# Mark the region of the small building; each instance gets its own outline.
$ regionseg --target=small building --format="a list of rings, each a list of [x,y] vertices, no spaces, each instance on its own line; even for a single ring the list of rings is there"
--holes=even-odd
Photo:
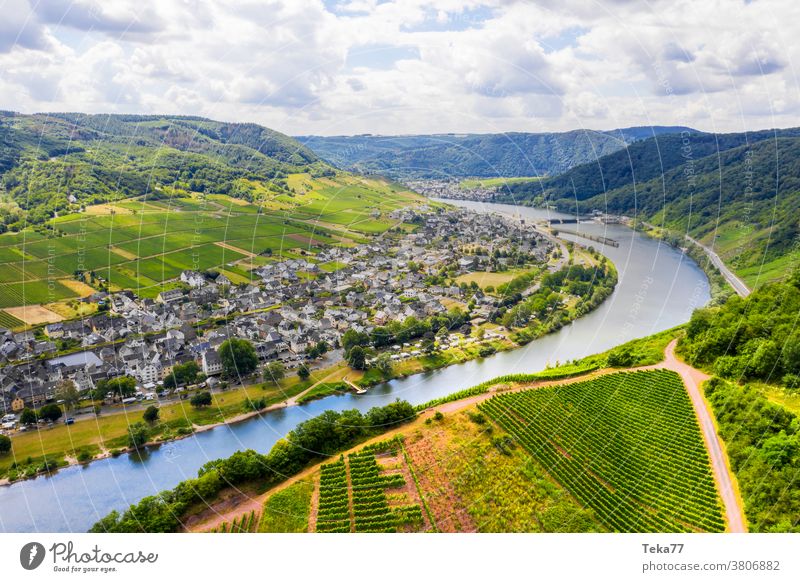
[[[183,289],[172,289],[170,290],[163,291],[158,294],[156,301],[163,304],[167,304],[175,302],[181,300],[183,297]]]
[[[209,349],[204,352],[202,356],[202,367],[203,373],[207,376],[218,375],[222,373],[222,363],[218,353],[214,349]]]
[[[192,288],[200,288],[204,286],[207,282],[205,278],[201,273],[194,271],[188,270],[184,270],[180,276],[180,280],[188,285]]]

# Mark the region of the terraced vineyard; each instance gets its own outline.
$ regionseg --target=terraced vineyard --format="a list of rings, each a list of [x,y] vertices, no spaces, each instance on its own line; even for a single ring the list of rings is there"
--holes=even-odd
[[[672,371],[654,370],[607,375],[588,381],[542,389],[498,395],[480,405],[480,409],[507,431],[562,485],[584,506],[593,510],[605,526],[617,532],[658,532],[723,531],[725,527],[721,506],[711,471],[707,454],[689,398],[679,376]]]
[[[406,482],[401,474],[381,475],[374,454],[370,452],[362,452],[350,455],[348,460],[349,464],[353,494],[353,507],[356,532],[396,532],[399,525],[410,522],[421,523],[422,519],[421,509],[417,504],[390,509],[386,494],[386,489],[403,486]]]
[[[316,526],[316,531],[322,533],[345,533],[351,530],[348,489],[348,483],[344,459],[336,462],[323,465],[321,469],[319,503]]]
[[[347,462],[349,469],[349,488],[352,492],[352,529],[349,502],[347,468],[343,460],[321,466],[319,504],[316,523],[316,532],[336,532],[383,533],[396,532],[401,528],[408,527],[416,529],[423,525],[422,509],[418,504],[411,502],[401,493],[397,494],[391,504],[386,491],[406,486],[406,481],[402,474],[394,472],[385,474],[376,459],[376,453],[385,451],[397,456],[396,442],[391,441],[378,447],[368,447],[361,451],[348,455]]]

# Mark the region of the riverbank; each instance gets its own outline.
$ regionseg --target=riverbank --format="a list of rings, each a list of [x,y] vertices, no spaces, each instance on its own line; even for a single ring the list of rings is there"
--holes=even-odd
[[[672,348],[682,328],[676,328],[618,347],[636,355],[630,367],[606,367],[607,360],[614,350],[590,356],[564,368],[565,377],[554,374],[552,379],[536,378],[514,381],[502,378],[487,381],[481,391],[475,393],[470,389],[463,390],[449,398],[417,407],[418,414],[415,419],[386,433],[374,437],[348,450],[347,455],[379,441],[385,441],[402,434],[407,434],[431,422],[437,413],[449,414],[473,407],[498,393],[518,392],[586,381],[602,376],[627,371],[662,369],[673,369],[683,364],[675,360]],[[254,483],[243,488],[253,491],[253,495],[234,495],[234,491],[222,490],[216,498],[204,500],[203,505],[194,507],[181,517],[184,532],[210,531],[223,522],[230,522],[253,510],[259,513],[264,501],[273,494],[313,475],[328,459],[321,459],[312,463],[296,475],[266,490]],[[585,373],[570,375],[569,367],[603,365]],[[244,487],[238,486],[237,493]]]
[[[43,479],[26,479],[0,488],[0,504],[4,509],[0,530],[11,532],[36,531],[85,531],[112,510],[122,511],[143,498],[172,488],[213,459],[225,458],[240,450],[251,449],[264,453],[300,423],[323,412],[356,409],[364,413],[373,407],[386,405],[400,398],[416,406],[445,396],[465,386],[473,386],[502,375],[532,373],[607,351],[631,340],[675,327],[688,321],[692,309],[708,302],[708,281],[698,266],[674,249],[621,225],[585,225],[589,232],[608,236],[620,242],[620,248],[602,247],[602,254],[619,268],[619,281],[612,295],[593,311],[556,331],[519,348],[499,351],[492,355],[377,384],[361,396],[349,391],[296,406],[280,408],[234,424],[228,424],[153,448],[142,455],[126,455],[101,460],[79,467],[68,467]],[[542,218],[541,211],[525,208],[500,208],[496,205],[482,205],[475,210],[483,212],[512,211],[534,221]]]
[[[565,265],[571,265],[574,258],[568,249],[573,243],[563,244],[563,251],[554,268],[562,267],[552,273],[542,273],[542,280],[531,288],[548,298],[541,297],[540,319],[532,319],[511,333],[492,323],[486,322],[476,326],[476,337],[465,337],[454,346],[413,357],[407,357],[393,363],[388,370],[373,368],[362,371],[352,370],[341,363],[322,371],[312,381],[288,380],[273,385],[257,384],[212,394],[212,403],[209,407],[192,408],[183,400],[160,407],[159,421],[147,424],[150,434],[144,449],[173,441],[226,424],[235,424],[272,410],[329,396],[336,392],[323,390],[310,394],[299,402],[294,399],[324,381],[343,381],[346,375],[354,385],[362,389],[382,383],[444,368],[510,350],[555,331],[589,313],[610,296],[617,282],[617,272],[612,262],[603,260],[607,266],[602,273],[603,286],[595,282],[585,291],[573,291],[569,275],[573,269],[564,274]],[[90,462],[136,451],[129,446],[129,426],[141,420],[140,409],[80,420],[72,426],[59,425],[32,433],[17,434],[12,440],[12,456],[0,461],[0,472],[4,473],[6,483],[51,473],[63,467]],[[517,309],[536,299],[536,295],[521,298],[508,309]],[[404,349],[410,351],[424,351],[419,341]],[[556,292],[564,300],[558,305],[552,304],[551,295]]]
[[[636,222],[630,220],[628,225],[633,229],[683,252],[693,260],[703,271],[709,280],[711,297],[711,304],[718,305],[723,303],[734,294],[740,294],[740,290],[734,282],[724,275],[716,264],[714,256],[709,254],[710,249],[702,245],[687,235],[684,239],[668,229],[659,227],[642,221]],[[689,242],[688,246],[683,245],[682,242]],[[724,265],[717,255],[717,260]]]

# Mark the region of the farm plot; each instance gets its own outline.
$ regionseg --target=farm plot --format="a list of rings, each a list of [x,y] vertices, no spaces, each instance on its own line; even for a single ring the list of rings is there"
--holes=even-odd
[[[178,277],[183,270],[204,270],[219,266],[245,258],[243,254],[212,244],[208,244],[169,253],[125,264],[134,270],[138,264],[138,273],[154,281],[159,282]]]
[[[0,327],[8,329],[14,329],[23,327],[26,325],[24,321],[10,314],[5,311],[0,310]]]
[[[336,462],[321,466],[319,497],[319,505],[316,522],[316,531],[322,533],[346,533],[351,531],[347,473],[344,459]]]
[[[356,532],[396,532],[399,524],[401,514],[399,509],[390,510],[386,494],[386,489],[405,485],[405,480],[401,474],[382,475],[373,453],[368,451],[349,455],[350,476],[352,485],[354,522]],[[416,515],[421,523],[421,512],[419,506],[414,506],[402,510],[412,512],[416,508]]]
[[[40,280],[26,283],[10,283],[0,284],[0,308],[35,304],[48,303],[70,298],[78,297],[78,294],[57,281]]]
[[[386,473],[377,462],[376,453],[384,452],[389,447],[399,448],[399,442],[387,441],[348,455],[347,464],[342,460],[321,466],[319,498],[315,532],[346,532],[353,531],[362,533],[397,532],[399,528],[407,526],[418,530],[424,523],[421,507],[402,493],[395,495],[403,500],[400,504],[396,499],[390,503],[386,490],[394,490],[406,486],[406,481],[402,473]]]
[[[707,454],[689,398],[679,376],[671,371],[655,370],[613,374],[578,383],[495,396],[478,407],[505,430],[584,506],[593,510],[600,521],[613,532],[659,532],[724,531],[725,525]]]

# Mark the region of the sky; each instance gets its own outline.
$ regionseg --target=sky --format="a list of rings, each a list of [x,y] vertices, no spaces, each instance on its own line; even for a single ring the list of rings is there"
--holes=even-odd
[[[535,132],[585,128],[604,129],[641,125],[686,125],[706,131],[725,132],[800,125],[800,90],[795,64],[800,58],[800,3],[795,0],[523,0],[294,0],[268,1],[213,0],[0,0],[0,109],[23,112],[62,111],[199,115],[219,120],[257,122],[291,135]]]

